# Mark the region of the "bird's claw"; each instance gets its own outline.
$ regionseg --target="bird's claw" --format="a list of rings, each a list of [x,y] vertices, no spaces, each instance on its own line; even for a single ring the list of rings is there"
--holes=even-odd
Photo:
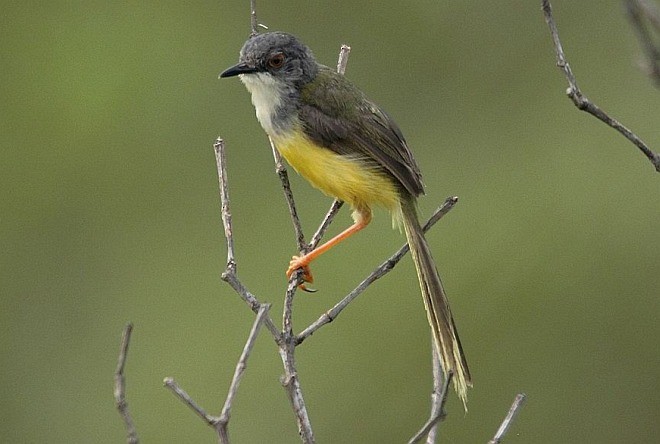
[[[289,264],[286,275],[289,279],[296,270],[301,269],[302,271],[301,278],[302,282],[299,286],[299,288],[306,292],[313,293],[318,290],[306,286],[306,283],[313,283],[314,279],[309,266],[304,256],[293,256]]]

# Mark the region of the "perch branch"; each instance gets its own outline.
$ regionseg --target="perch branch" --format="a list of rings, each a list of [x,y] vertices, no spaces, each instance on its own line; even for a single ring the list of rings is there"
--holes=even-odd
[[[526,399],[526,395],[524,393],[520,393],[515,397],[514,401],[509,410],[505,418],[501,424],[493,438],[487,444],[500,444],[502,440],[515,420],[524,404]]]
[[[322,315],[314,322],[302,331],[296,338],[296,344],[300,344],[324,325],[331,322],[356,298],[373,282],[390,272],[394,267],[409,250],[407,243],[398,250],[398,251],[379,266],[369,275],[354,289],[338,303]],[[424,232],[428,231],[438,220],[454,207],[458,200],[458,197],[449,197],[445,201],[432,215],[423,227]]]
[[[553,18],[551,5],[549,0],[542,0],[542,4],[545,20],[549,26],[556,54],[557,64],[564,74],[569,84],[567,94],[577,108],[592,115],[617,131],[625,137],[637,147],[651,162],[655,166],[656,171],[660,172],[660,155],[654,152],[635,134],[619,122],[611,117],[600,108],[583,95],[577,84],[576,79],[568,63],[563,50],[556,25]]]
[[[129,412],[126,397],[126,385],[124,372],[133,325],[132,323],[128,323],[124,328],[121,343],[117,366],[114,377],[114,394],[116,406],[123,421],[126,429],[128,444],[138,444],[139,440],[134,422]]]

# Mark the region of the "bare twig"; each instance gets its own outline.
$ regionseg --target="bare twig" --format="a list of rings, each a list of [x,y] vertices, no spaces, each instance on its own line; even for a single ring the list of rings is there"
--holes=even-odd
[[[216,159],[216,163],[219,181],[219,185],[222,219],[227,248],[227,263],[225,271],[221,275],[221,279],[229,284],[235,291],[248,305],[254,313],[258,313],[262,305],[254,295],[250,293],[237,277],[237,266],[235,258],[233,235],[232,221],[230,209],[230,201],[228,191],[225,146],[224,141],[219,137],[213,145]],[[275,339],[279,344],[280,337],[280,333],[267,312],[264,323]]]
[[[114,377],[114,394],[116,406],[123,421],[127,432],[127,443],[132,444],[138,444],[139,440],[133,420],[129,412],[126,397],[126,388],[124,372],[133,325],[132,323],[128,323],[125,327],[123,331],[118,362]]]
[[[441,383],[440,387],[436,387],[434,382],[434,390],[432,394],[433,400],[433,405],[431,417],[417,433],[409,440],[408,444],[414,444],[420,442],[427,436],[427,444],[435,444],[436,427],[439,422],[443,420],[446,415],[444,409],[444,405],[446,401],[449,387],[453,376],[453,372],[449,371],[446,378]],[[434,372],[436,368],[440,370],[440,374],[442,374],[439,358],[435,349],[433,353],[434,359]],[[434,381],[441,381],[443,379],[441,375],[439,379],[434,379]]]
[[[500,444],[514,421],[518,415],[526,399],[526,395],[524,393],[520,393],[515,397],[514,401],[509,410],[505,418],[501,424],[493,438],[487,444]]]
[[[625,3],[628,17],[631,22],[633,29],[636,33],[641,46],[646,56],[646,67],[656,87],[660,87],[660,48],[656,39],[654,39],[653,32],[660,35],[660,11],[657,6],[645,0],[626,0]]]
[[[322,315],[314,322],[302,331],[296,338],[296,343],[300,344],[324,325],[331,322],[356,298],[373,282],[390,272],[394,267],[409,250],[407,243],[398,250],[398,251],[379,266],[345,297],[329,310]],[[443,216],[454,207],[458,200],[458,197],[449,197],[445,201],[432,215],[423,227],[424,233],[430,228]]]
[[[235,370],[225,403],[220,415],[216,422],[216,429],[222,444],[229,444],[228,425],[230,419],[232,403],[236,395],[241,378],[247,367],[247,361],[252,350],[261,326],[270,308],[270,304],[263,304],[258,312],[247,340],[242,353],[236,366]]]
[[[660,172],[660,155],[655,153],[635,134],[616,120],[612,118],[600,108],[584,96],[578,86],[574,75],[566,59],[559,37],[558,31],[552,15],[551,6],[549,0],[542,0],[542,6],[545,18],[550,30],[555,49],[557,61],[557,65],[563,72],[569,84],[567,91],[568,96],[579,110],[587,112],[619,132],[642,151],[655,167],[656,171]]]

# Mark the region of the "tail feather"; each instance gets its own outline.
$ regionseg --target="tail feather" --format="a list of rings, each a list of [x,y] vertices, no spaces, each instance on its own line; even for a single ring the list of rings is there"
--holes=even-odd
[[[454,387],[466,410],[467,410],[467,388],[472,386],[471,376],[450,309],[449,303],[444,290],[432,256],[418,219],[415,203],[413,199],[404,199],[402,206],[403,224],[417,272],[423,299],[428,319],[433,335],[435,347],[441,359],[445,376],[450,370],[453,374]]]

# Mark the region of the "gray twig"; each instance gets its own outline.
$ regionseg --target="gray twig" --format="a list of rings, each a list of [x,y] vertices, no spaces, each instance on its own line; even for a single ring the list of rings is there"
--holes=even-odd
[[[579,110],[584,111],[592,115],[617,131],[636,146],[651,161],[657,172],[660,172],[660,155],[654,152],[635,134],[619,122],[611,117],[600,108],[584,96],[579,88],[575,77],[567,61],[562,47],[557,28],[552,15],[552,10],[549,0],[542,0],[542,7],[546,21],[549,26],[556,53],[557,65],[563,72],[569,84],[567,91],[568,96]]]
[[[116,406],[123,421],[127,432],[127,443],[132,444],[138,444],[139,440],[135,425],[128,409],[128,404],[126,400],[126,389],[125,376],[124,372],[133,325],[132,323],[128,323],[125,327],[123,331],[118,362],[114,377],[114,395]]]
[[[514,421],[518,415],[526,399],[526,395],[524,393],[520,393],[515,397],[514,401],[509,410],[505,418],[501,424],[493,438],[487,444],[500,444]]]
[[[324,325],[331,322],[356,298],[365,291],[367,287],[376,280],[390,272],[394,267],[409,250],[407,242],[398,251],[379,266],[369,275],[353,290],[339,302],[296,336],[296,343],[300,344]],[[445,201],[432,215],[423,227],[424,232],[431,228],[438,220],[454,207],[458,200],[458,197],[449,197]]]

